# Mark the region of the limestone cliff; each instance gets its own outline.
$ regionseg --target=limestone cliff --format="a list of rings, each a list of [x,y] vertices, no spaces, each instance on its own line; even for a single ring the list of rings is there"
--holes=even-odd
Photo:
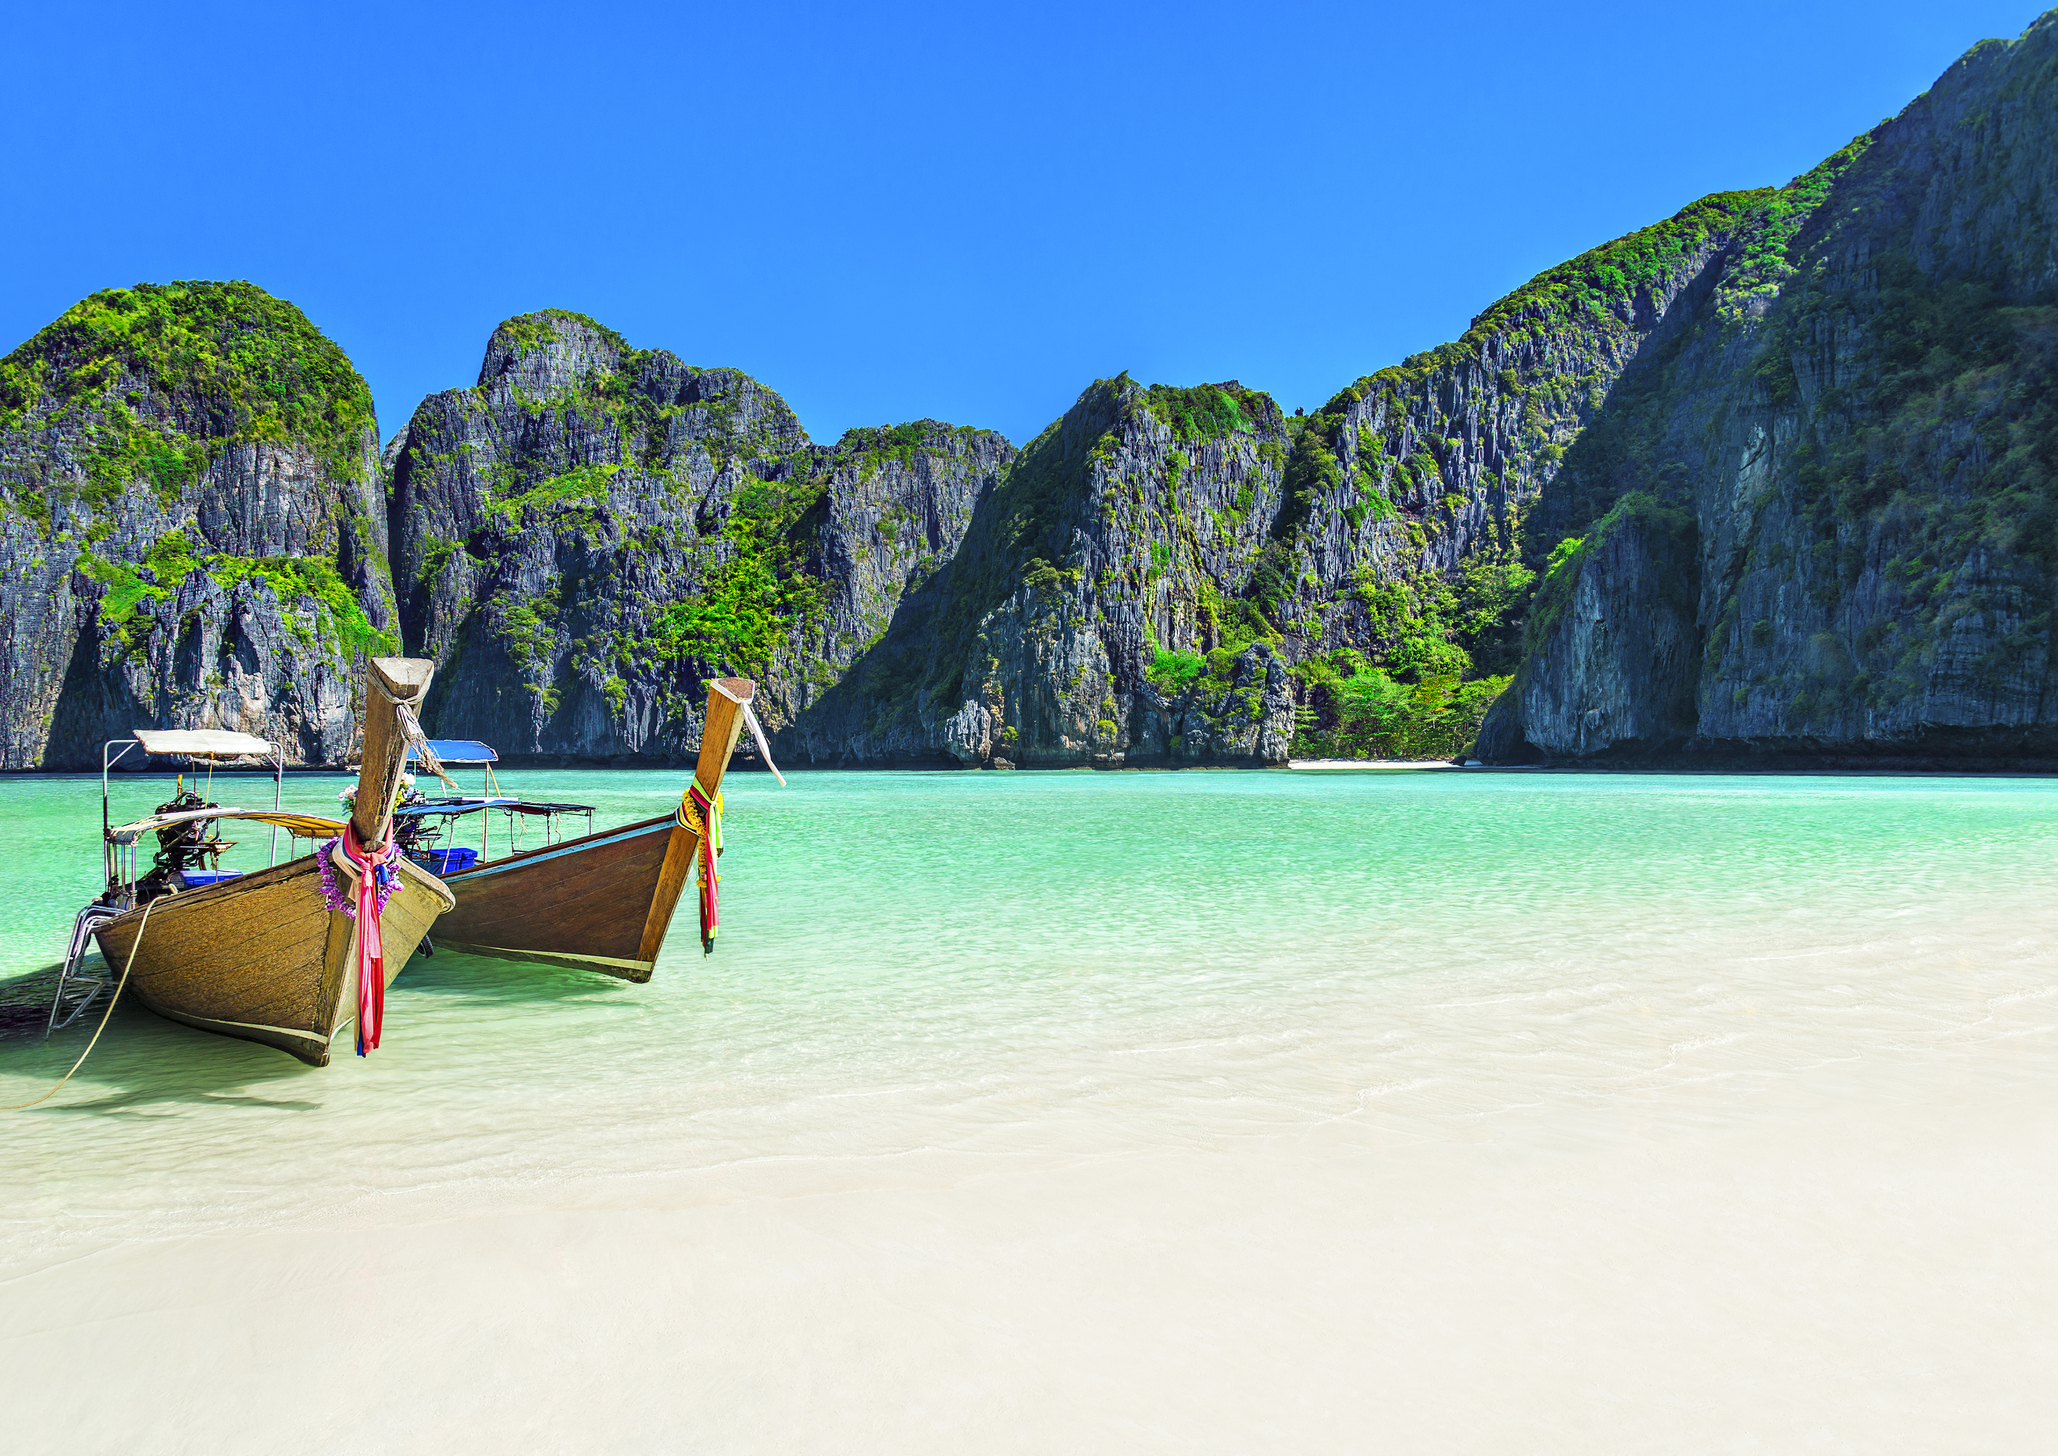
[[[1233,383],[1199,390],[1144,390],[1125,377],[1093,386],[1070,413],[1020,453],[996,434],[928,421],[849,433],[833,447],[814,445],[778,396],[736,371],[691,368],[664,350],[638,350],[590,318],[552,311],[511,320],[494,333],[477,386],[427,400],[391,448],[391,530],[408,644],[441,664],[428,722],[438,733],[484,737],[504,753],[627,761],[679,759],[696,749],[701,680],[724,670],[760,679],[760,710],[783,756],[802,763],[1278,762],[1292,734],[1293,697],[1279,636],[1234,603],[1265,563],[1281,502],[1289,433],[1274,403]],[[1151,680],[1160,652],[1197,664],[1183,681]]]
[[[1144,388],[1124,376],[1089,387],[1070,411],[1030,443],[979,503],[959,553],[868,655],[866,675],[843,686],[831,700],[862,698],[867,718],[968,766],[1277,762],[1284,757],[1294,724],[1291,686],[1270,627],[1249,620],[1240,600],[1264,564],[1281,503],[1289,434],[1275,402],[1234,382],[1192,389]],[[805,719],[793,731],[801,755],[863,755],[851,740],[822,742]]]
[[[1566,455],[1538,544],[1573,534],[1545,591],[1567,615],[1531,633],[1531,655],[1485,736],[1497,754],[1568,760],[1648,755],[1661,740],[1673,754],[1707,760],[2044,762],[2058,755],[2049,637],[2058,549],[2058,418],[2051,403],[2058,330],[2058,25],[2046,16],[2014,43],[1984,42],[1905,110],[1754,210],[1714,272],[1713,291],[1661,368],[1618,396]],[[1691,650],[1612,655],[1582,646],[1585,612],[1616,622],[1686,597]],[[1623,514],[1591,533],[1584,524],[1630,498],[1679,514],[1686,551],[1637,551]]]
[[[477,385],[425,400],[392,452],[391,533],[408,645],[441,665],[428,720],[439,733],[485,738],[505,753],[632,761],[680,759],[697,748],[703,677],[732,669],[763,679],[762,712],[773,727],[808,719],[820,736],[856,738],[865,757],[882,761],[930,756],[920,741],[873,731],[842,702],[808,715],[887,629],[906,597],[920,594],[959,545],[976,501],[1015,454],[1001,436],[926,422],[851,432],[833,448],[814,445],[778,395],[735,370],[692,368],[667,351],[631,349],[619,335],[580,315],[549,311],[507,321],[491,337]]]
[[[230,727],[281,741],[295,762],[340,761],[353,731],[354,655],[367,647],[394,644],[371,396],[347,359],[291,305],[247,284],[181,283],[95,293],[0,362],[0,769],[97,767],[102,742],[141,727]]]

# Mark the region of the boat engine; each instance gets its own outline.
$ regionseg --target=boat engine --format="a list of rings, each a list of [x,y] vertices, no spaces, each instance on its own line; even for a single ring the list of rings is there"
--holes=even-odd
[[[153,868],[138,881],[136,903],[142,903],[168,891],[188,888],[187,873],[208,875],[210,884],[218,869],[220,854],[231,845],[219,839],[219,820],[196,820],[164,827],[156,831],[159,847],[153,859]],[[154,813],[163,814],[220,807],[191,790],[181,790],[172,800],[157,806]]]

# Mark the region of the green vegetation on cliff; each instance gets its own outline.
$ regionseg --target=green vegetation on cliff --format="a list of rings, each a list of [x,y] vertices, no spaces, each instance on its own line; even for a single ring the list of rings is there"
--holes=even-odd
[[[1399,682],[1377,668],[1364,667],[1328,686],[1326,695],[1333,722],[1328,728],[1315,725],[1315,710],[1303,710],[1303,724],[1293,743],[1292,754],[1299,758],[1446,759],[1471,751],[1487,712],[1511,680],[1504,675],[1466,682],[1453,673],[1426,677],[1413,684]]]
[[[139,611],[147,606],[170,604],[194,572],[203,572],[214,585],[229,591],[254,580],[267,584],[283,607],[307,612],[308,623],[291,616],[286,623],[304,650],[333,650],[348,659],[367,653],[390,654],[399,651],[398,636],[374,627],[350,587],[326,559],[282,556],[254,558],[211,552],[196,556],[184,531],[175,530],[158,539],[137,567],[81,552],[73,568],[105,589],[99,608],[100,625],[116,630],[125,650],[139,649],[162,624],[153,616],[138,620]]]
[[[21,429],[77,433],[84,499],[104,509],[139,479],[169,503],[197,479],[224,445],[247,442],[298,442],[311,448],[341,475],[353,469],[373,414],[370,392],[341,349],[315,329],[298,308],[248,283],[180,282],[103,291],[80,302],[0,362],[0,433]],[[10,478],[9,493],[19,508],[42,518],[44,480]]]
[[[795,629],[810,625],[821,613],[824,589],[804,570],[811,541],[804,524],[826,493],[826,479],[821,474],[796,472],[795,478],[775,483],[747,477],[721,535],[729,554],[707,577],[701,593],[670,603],[660,618],[659,639],[666,653],[755,677],[768,672],[778,651]]]

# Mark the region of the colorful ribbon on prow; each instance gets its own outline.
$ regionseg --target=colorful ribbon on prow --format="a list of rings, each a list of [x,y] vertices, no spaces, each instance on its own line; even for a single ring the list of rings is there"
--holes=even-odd
[[[329,906],[356,920],[355,957],[358,985],[357,1054],[363,1056],[380,1045],[385,985],[381,923],[383,907],[399,883],[398,845],[390,839],[378,849],[366,851],[358,840],[354,825],[346,824],[342,836],[323,846],[320,863],[323,892]],[[353,897],[346,899],[335,884],[330,855],[339,850],[357,872]]]
[[[717,861],[722,849],[721,833],[722,794],[718,791],[711,799],[696,780],[689,784],[681,805],[682,820],[699,837],[695,852],[700,906],[701,937],[705,955],[712,952],[718,928],[718,878]]]

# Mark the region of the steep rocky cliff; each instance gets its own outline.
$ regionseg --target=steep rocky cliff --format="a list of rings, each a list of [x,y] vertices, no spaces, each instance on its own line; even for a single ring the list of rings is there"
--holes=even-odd
[[[230,727],[281,741],[293,761],[339,761],[353,729],[354,654],[395,642],[371,396],[347,359],[292,306],[248,284],[183,283],[95,293],[0,362],[0,769],[97,767],[101,743],[138,727]]]
[[[1665,221],[1595,249],[1536,278],[1479,315],[1462,338],[1360,379],[1318,411],[1299,434],[1275,537],[1282,560],[1264,596],[1300,685],[1305,715],[1320,724],[1334,713],[1332,690],[1368,670],[1426,686],[1482,679],[1489,695],[1520,660],[1522,626],[1557,515],[1581,509],[1576,486],[1561,477],[1578,443],[1618,399],[1661,370],[1711,301],[1715,279],[1742,232],[1773,194],[1768,189],[1706,197]]]
[[[140,723],[240,726],[285,739],[298,759],[335,760],[348,744],[351,653],[398,636],[440,662],[429,725],[521,756],[673,762],[696,749],[703,678],[726,670],[754,675],[782,757],[821,764],[1103,765],[1279,763],[1296,743],[1462,743],[1504,682],[1477,748],[1498,761],[2047,761],[2058,754],[2049,642],[2058,548],[2058,407],[2049,402],[2058,329],[2058,25],[2041,20],[2018,41],[1978,46],[1910,107],[1785,187],[1717,194],[1545,273],[1480,314],[1461,339],[1360,378],[1308,416],[1234,382],[1183,388],[1106,378],[1021,451],[994,433],[920,420],[814,444],[779,396],[736,370],[697,368],[558,310],[512,318],[492,334],[476,386],[431,397],[381,451],[362,381],[296,310],[246,285],[182,284],[95,295],[0,363],[0,766],[84,766],[100,740]],[[1436,715],[1434,732],[1368,734],[1351,714]]]
[[[815,446],[779,396],[734,370],[692,368],[664,350],[632,350],[617,334],[580,315],[550,311],[509,320],[492,335],[477,386],[425,400],[392,453],[391,533],[408,644],[441,664],[429,721],[438,732],[486,738],[506,754],[670,760],[697,748],[703,677],[731,669],[763,680],[762,713],[774,727],[805,719],[955,552],[977,501],[1015,454],[999,435],[926,422],[849,433],[834,447]],[[856,738],[865,757],[887,762],[932,755],[921,741],[869,728],[846,699],[813,714],[816,732]]]
[[[2058,544],[2058,416],[2051,401],[2058,318],[2058,26],[2047,16],[2015,42],[1977,46],[1909,107],[1755,209],[1717,265],[1711,296],[1659,368],[1624,388],[1566,455],[1536,545],[1568,536],[1530,625],[1528,660],[1483,735],[1483,750],[1507,759],[1768,758],[1778,761],[2045,762],[2058,753],[2048,642]],[[1652,643],[1631,648],[1608,634],[1636,619]]]
[[[1031,442],[979,503],[960,551],[928,591],[911,601],[856,675],[829,697],[839,710],[971,766],[1274,762],[1283,757],[1292,729],[1292,689],[1270,627],[1251,620],[1240,597],[1260,569],[1277,519],[1288,452],[1286,425],[1272,399],[1232,382],[1192,389],[1144,388],[1124,376],[1089,387],[1070,411]],[[866,756],[861,740],[820,738],[805,717],[790,730],[803,757]]]
[[[973,763],[1267,762],[1282,758],[1292,731],[1293,696],[1277,634],[1234,601],[1263,563],[1279,513],[1289,434],[1275,404],[1238,386],[1146,391],[1125,377],[1093,386],[1070,413],[1019,454],[999,435],[927,421],[851,432],[833,446],[814,445],[778,396],[737,371],[694,369],[663,350],[637,350],[590,318],[549,310],[509,321],[493,335],[477,386],[428,399],[389,452],[394,563],[408,644],[442,664],[428,721],[440,733],[485,737],[508,755],[677,760],[696,749],[702,679],[732,669],[761,680],[760,710],[784,757],[810,763]],[[1182,681],[1150,680],[1159,653],[1196,664]]]

